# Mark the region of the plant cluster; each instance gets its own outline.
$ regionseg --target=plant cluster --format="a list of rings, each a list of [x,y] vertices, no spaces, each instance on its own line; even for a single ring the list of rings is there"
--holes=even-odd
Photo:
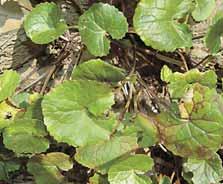
[[[9,181],[10,174],[22,169],[33,175],[37,184],[53,184],[68,183],[65,173],[72,169],[74,161],[90,169],[92,173],[89,182],[93,184],[122,184],[126,183],[139,184],[150,184],[154,183],[167,184],[174,182],[172,178],[164,176],[157,180],[153,167],[154,163],[148,152],[139,152],[139,150],[149,149],[155,145],[160,145],[165,150],[183,158],[182,174],[187,183],[203,184],[219,183],[223,178],[223,170],[221,160],[217,152],[223,142],[223,97],[216,88],[217,76],[214,71],[199,72],[196,68],[184,73],[174,72],[166,66],[162,68],[160,76],[163,82],[165,82],[171,99],[168,105],[157,114],[129,113],[115,109],[115,91],[127,82],[137,82],[127,72],[99,58],[86,61],[75,68],[70,79],[57,86],[46,95],[23,93],[16,94],[16,89],[20,82],[19,74],[11,70],[5,71],[0,77],[0,128],[3,143],[0,152],[0,180]],[[215,6],[215,0],[160,0],[140,0],[136,8],[133,23],[134,29],[146,46],[162,51],[172,52],[180,48],[190,48],[192,44],[192,35],[187,22],[188,17],[192,16],[196,21],[203,21],[212,13]],[[109,55],[111,39],[121,40],[128,31],[129,26],[123,13],[113,6],[105,3],[95,3],[80,16],[77,27],[81,36],[82,41],[92,55],[99,57]],[[59,38],[69,27],[65,22],[56,4],[46,2],[38,5],[27,15],[24,21],[24,28],[28,37],[36,44],[47,44]],[[223,30],[223,13],[218,11],[212,21],[204,42],[212,54],[216,54],[220,49]],[[75,148],[75,152],[72,156],[61,152],[48,152],[51,145],[56,143],[64,143]]]

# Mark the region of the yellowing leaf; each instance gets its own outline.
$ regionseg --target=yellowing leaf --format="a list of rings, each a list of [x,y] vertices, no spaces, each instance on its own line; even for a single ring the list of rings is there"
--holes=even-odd
[[[188,159],[188,161],[183,165],[185,173],[186,172],[192,172],[193,175],[192,180],[195,184],[202,184],[219,183],[223,178],[223,170],[221,160],[217,154],[214,154],[211,158],[207,160],[195,159]]]
[[[220,147],[222,143],[223,139],[222,133],[223,129],[223,99],[221,95],[217,94],[216,89],[211,89],[197,83],[192,86],[188,90],[193,89],[191,95],[190,100],[186,100],[181,102],[183,106],[183,112],[181,107],[177,106],[177,104],[173,103],[170,109],[163,112],[157,116],[158,126],[160,130],[160,136],[165,146],[175,153],[184,157],[201,158],[209,158],[212,152],[216,152]],[[181,99],[185,99],[184,95]]]
[[[217,81],[217,77],[214,71],[210,70],[205,72],[198,72],[200,71],[196,69],[192,69],[185,73],[181,73],[177,72],[172,73],[166,66],[164,66],[161,72],[161,74],[162,80],[163,80],[168,83],[168,90],[172,99],[182,98],[188,90],[194,83],[198,83],[204,86],[210,87],[211,88],[215,88],[216,86]]]
[[[58,152],[52,152],[54,153],[49,153],[45,155],[37,155],[31,158],[28,163],[27,168],[28,168],[28,172],[32,174],[34,176],[36,184],[42,184],[46,183],[51,184],[60,184],[64,182],[65,182],[64,177],[61,173],[60,171],[63,170],[63,171],[67,171],[73,167],[73,164],[68,155]]]

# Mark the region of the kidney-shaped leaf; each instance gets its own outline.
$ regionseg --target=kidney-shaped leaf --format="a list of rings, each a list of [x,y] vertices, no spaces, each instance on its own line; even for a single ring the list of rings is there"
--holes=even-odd
[[[164,175],[161,179],[160,178],[159,184],[171,184],[172,182],[170,177],[169,179],[169,177]]]
[[[208,158],[211,152],[215,152],[219,149],[223,139],[222,133],[223,129],[223,97],[217,93],[215,89],[211,89],[205,86],[195,83],[180,100],[180,103],[177,104],[173,103],[171,109],[158,115],[157,120],[159,122],[161,138],[164,144],[172,151],[179,155],[187,157],[187,156],[199,158]]]
[[[161,1],[153,0],[141,0],[138,4],[135,13],[134,18],[134,22],[133,20],[135,30],[139,35],[146,45],[150,46],[156,49],[163,51],[173,51],[177,48],[188,47],[192,47],[192,35],[189,30],[187,24],[177,22],[177,20],[183,17],[190,10],[192,1],[190,0],[165,0]]]
[[[207,19],[211,14],[215,7],[215,0],[195,0],[196,3],[194,11],[192,13],[193,18],[197,21],[201,21]]]
[[[31,158],[28,163],[27,168],[28,168],[28,172],[32,174],[34,176],[36,184],[42,184],[46,183],[51,184],[60,184],[64,182],[64,177],[60,171],[67,171],[73,167],[73,164],[68,155],[58,152],[52,152],[54,153],[49,153],[46,155],[37,155]]]
[[[124,173],[122,173],[115,178],[110,179],[110,184],[124,184],[128,183],[135,184],[152,184],[152,182],[150,178],[148,176],[140,175],[135,174],[134,171],[130,171],[123,174]]]
[[[5,72],[1,75],[0,76],[0,101],[2,101],[6,99],[8,97],[12,96],[15,91],[15,90],[18,85],[20,81],[20,77],[18,73],[14,71],[10,70],[6,71],[3,71]]]
[[[0,181],[2,180],[6,181],[10,178],[9,177],[10,172],[13,172],[19,170],[20,166],[19,163],[18,163],[14,161],[0,161]]]
[[[135,137],[123,136],[121,137],[115,137],[111,139],[112,140],[98,142],[97,144],[88,145],[84,147],[77,149],[77,154],[75,155],[75,159],[81,164],[90,168],[96,168],[114,160],[123,155],[137,148],[137,140]]]
[[[21,118],[23,119],[17,119],[8,127],[3,131],[3,142],[6,147],[7,148],[14,151],[15,153],[19,155],[26,154],[39,153],[43,152],[48,149],[49,145],[49,141],[44,137],[47,135],[44,124],[41,121],[32,119],[25,119]]]
[[[125,75],[125,74],[124,70],[121,69],[105,62],[99,59],[94,59],[96,60],[90,60],[81,64],[76,68],[74,70],[72,76],[73,79],[82,79],[95,80],[103,82],[118,82],[124,79]]]
[[[210,51],[213,54],[217,54],[221,47],[221,37],[223,34],[223,28],[222,30],[223,24],[223,16],[222,12],[217,12],[216,16],[214,17],[212,21],[212,25],[209,28],[207,33],[205,37],[205,43],[207,47]]]
[[[131,156],[124,160],[122,160],[118,163],[115,164],[111,166],[108,173],[108,177],[110,184],[121,184],[130,183],[139,184],[144,182],[140,182],[142,181],[146,181],[144,183],[151,183],[151,181],[143,175],[146,172],[152,169],[153,164],[153,160],[149,157],[146,155],[133,155],[135,156]]]
[[[140,127],[140,128],[143,133],[143,137],[142,141],[145,143],[143,145],[148,147],[151,146],[152,146],[158,142],[158,138],[157,134],[158,136],[157,128],[153,122],[153,121],[148,118],[150,117],[148,117],[143,114],[137,114],[135,121],[136,126]]]
[[[117,9],[115,7],[108,4],[98,3],[96,3],[89,8],[79,19],[78,27],[79,29],[82,41],[84,42],[91,54],[95,55],[96,56],[103,56],[108,54],[109,53],[110,45],[110,41],[107,36],[109,34],[114,39],[120,39],[125,36],[125,35],[128,30],[128,24],[126,19],[122,13]]]
[[[184,165],[184,171],[187,172],[192,172],[193,174],[192,180],[194,183],[195,184],[202,184],[219,183],[223,178],[223,170],[221,160],[217,154],[216,153],[213,157],[207,160],[189,159],[188,160]]]
[[[60,9],[59,9],[55,3],[42,3],[38,5],[27,15],[27,16],[24,21],[24,25],[25,31],[27,35],[34,43],[41,44],[46,44],[56,39],[61,35],[67,30],[67,26],[62,18]]]
[[[92,184],[109,184],[108,179],[107,181],[107,176],[102,175],[95,173],[94,176],[89,178],[89,183]]]
[[[198,83],[204,86],[206,86],[210,88],[215,88],[216,86],[217,80],[217,76],[214,71],[210,70],[205,72],[199,72],[199,70],[195,69],[191,69],[191,70],[185,73],[181,73],[177,72],[173,73],[171,71],[168,67],[165,66],[162,68],[161,75],[162,80],[168,83],[168,90],[170,94],[171,98],[175,99],[176,98],[181,98],[188,90],[194,83]]]
[[[44,98],[42,105],[44,118],[44,122],[47,128],[50,133],[56,140],[60,142],[64,142],[74,146],[83,146],[87,144],[101,140],[107,140],[111,132],[106,129],[101,127],[97,121],[97,118],[93,117],[93,115],[98,116],[102,115],[114,102],[112,90],[108,85],[94,81],[82,80],[75,80],[73,81],[66,81],[61,85],[57,87]]]
[[[16,117],[19,113],[21,109],[19,109],[15,107],[12,106],[5,101],[4,101],[0,103],[0,132],[6,127],[7,127],[12,123],[13,123],[14,118],[16,118]]]

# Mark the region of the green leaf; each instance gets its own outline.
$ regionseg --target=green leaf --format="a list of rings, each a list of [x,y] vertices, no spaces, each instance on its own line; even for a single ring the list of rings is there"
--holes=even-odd
[[[84,43],[87,47],[91,54],[95,55],[96,56],[104,56],[108,54],[109,53],[110,45],[110,41],[107,37],[109,33],[113,39],[119,39],[123,38],[128,30],[128,24],[126,19],[122,13],[117,9],[115,7],[108,4],[99,3],[95,3],[97,4],[92,5],[79,19],[78,27],[80,32],[81,38]]]
[[[13,95],[14,92],[20,81],[20,77],[18,73],[14,71],[10,70],[6,71],[3,71],[5,72],[1,75],[0,76],[0,102]]]
[[[199,70],[195,69],[191,69],[191,70],[183,74],[178,72],[172,73],[169,71],[166,70],[171,70],[166,67],[164,68],[163,68],[161,72],[161,77],[163,73],[167,73],[168,71],[168,75],[162,77],[162,78],[164,81],[169,83],[168,88],[171,98],[175,99],[176,98],[181,98],[188,90],[194,83],[199,83],[204,86],[206,86],[210,88],[215,88],[216,86],[217,81],[217,77],[214,71],[210,70],[205,72],[199,72]]]
[[[12,122],[13,123],[14,118],[19,114],[20,110],[20,109],[14,107],[8,104],[8,103],[4,101],[0,103],[0,132],[5,128],[9,126]]]
[[[152,183],[149,178],[146,178],[143,174],[148,171],[152,169],[153,164],[153,160],[149,157],[146,155],[133,155],[135,156],[131,156],[126,159],[121,161],[118,163],[111,166],[108,173],[108,177],[110,184],[119,184],[132,183],[136,184],[145,183]]]
[[[118,82],[124,79],[125,78],[125,74],[124,70],[121,69],[111,65],[111,64],[106,63],[106,62],[99,59],[94,59],[83,63],[84,64],[80,64],[76,69],[75,68],[72,75],[72,79],[82,79],[95,80],[103,82]]]
[[[170,178],[166,176],[164,176],[160,179],[159,184],[171,184],[172,183]]]
[[[162,113],[157,116],[157,120],[160,134],[160,136],[165,146],[175,153],[181,156],[185,157],[189,156],[192,158],[206,158],[210,157],[212,152],[215,152],[219,149],[223,139],[222,133],[223,129],[223,97],[217,93],[215,89],[211,89],[197,83],[192,86],[188,90],[181,99],[179,99],[180,103],[172,103],[171,108]]]
[[[159,76],[161,76],[161,80],[166,82],[170,82],[170,79],[173,73],[172,71],[168,66],[164,65],[161,71],[161,75]]]
[[[207,47],[210,51],[213,54],[217,54],[221,47],[221,36],[223,35],[223,31],[222,26],[223,28],[223,17],[222,13],[217,13],[215,17],[213,19],[213,24],[210,26],[209,27],[208,31],[205,37],[205,43]]]
[[[91,168],[97,168],[120,157],[125,154],[137,148],[137,139],[133,137],[123,136],[121,137],[115,137],[111,139],[112,140],[98,142],[97,144],[88,145],[84,147],[80,148],[77,149],[77,152],[75,156],[75,160],[76,160],[83,165],[88,167]]]
[[[161,51],[173,51],[177,48],[190,47],[192,46],[192,35],[189,30],[187,25],[183,23],[178,23],[180,22],[176,21],[182,18],[190,11],[192,4],[192,0],[169,0],[165,1],[149,0],[141,0],[138,4],[135,13],[133,22],[136,33],[140,36],[147,46],[150,46]]]
[[[158,134],[157,129],[155,125],[152,120],[148,119],[150,118],[145,116],[146,115],[141,114],[137,114],[137,116],[135,120],[136,125],[140,127],[143,132],[143,137],[145,137],[147,138],[142,140],[145,141],[143,145],[145,146],[146,145],[147,147],[152,146],[158,142]]]
[[[202,21],[208,18],[211,14],[215,7],[215,0],[195,0],[196,2],[195,8],[193,12],[192,13],[193,18],[197,21]]]
[[[26,92],[22,92],[24,93],[20,93],[14,96],[13,95],[11,99],[16,106],[22,108],[27,108],[29,104],[29,102],[28,102],[30,94]]]
[[[110,184],[124,184],[128,183],[135,184],[152,184],[152,182],[150,178],[146,176],[142,175],[138,175],[133,172],[135,171],[128,171],[130,172],[122,173],[112,180],[111,179]]]
[[[10,172],[13,172],[19,170],[20,166],[19,164],[13,161],[0,161],[0,180],[2,180],[6,181],[10,178],[9,177]]]
[[[43,117],[41,104],[42,102],[42,98],[43,100],[42,96],[38,95],[37,97],[37,94],[33,94],[29,96],[29,104],[26,109],[26,111],[23,117],[21,118],[34,119],[39,120],[43,122]],[[31,100],[31,98],[33,98],[34,96],[34,99]]]
[[[96,172],[92,178],[91,176],[89,180],[90,184],[109,184],[108,180],[106,179],[108,178],[102,175],[97,174]]]
[[[202,184],[219,183],[223,178],[223,170],[221,160],[217,154],[213,154],[215,155],[211,158],[207,160],[189,159],[188,160],[184,165],[183,167],[185,172],[192,172],[193,174],[192,181],[196,184]]]
[[[73,164],[68,155],[58,152],[52,152],[54,153],[49,153],[45,155],[37,155],[31,158],[28,163],[27,166],[29,174],[30,173],[34,176],[36,184],[42,184],[46,183],[51,184],[59,184],[64,183],[64,177],[61,173],[60,171],[67,171],[73,167]]]
[[[47,3],[42,3],[37,5],[26,17],[24,21],[24,28],[27,35],[34,43],[41,44],[46,44],[55,40],[67,30],[68,28],[63,19],[62,18],[60,9],[59,9],[55,3],[49,3],[45,2]]]
[[[44,117],[44,122],[47,128],[50,133],[56,140],[60,142],[64,142],[74,146],[82,146],[102,140],[108,140],[111,132],[104,128],[100,126],[100,122],[95,122],[101,117],[103,121],[103,113],[110,108],[114,101],[114,96],[111,89],[108,85],[94,81],[82,80],[78,80],[74,81],[66,81],[61,85],[57,87],[51,92],[47,95],[44,98],[42,105]]]
[[[3,140],[5,147],[9,149],[14,151],[17,155],[30,154],[35,153],[39,153],[43,152],[47,150],[49,146],[49,141],[45,138],[44,138],[47,134],[47,133],[44,126],[42,122],[37,120],[31,119],[26,119],[22,118],[24,119],[18,119],[14,120],[14,123],[13,123],[3,131]]]

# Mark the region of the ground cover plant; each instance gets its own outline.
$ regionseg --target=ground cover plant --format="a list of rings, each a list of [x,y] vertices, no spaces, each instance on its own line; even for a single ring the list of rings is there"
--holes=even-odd
[[[66,184],[70,183],[113,184],[215,184],[223,182],[223,169],[222,164],[223,152],[222,148],[223,138],[222,54],[221,37],[223,33],[223,23],[222,2],[211,0],[148,0],[130,1],[126,0],[104,1],[71,0],[66,2],[77,10],[77,20],[70,23],[66,19],[66,14],[58,1],[40,1],[32,2],[33,6],[24,17],[22,26],[29,41],[37,47],[42,47],[49,52],[42,65],[48,65],[49,71],[26,88],[20,86],[27,79],[16,70],[10,69],[4,69],[0,75],[0,182],[7,183],[29,182],[39,184]],[[78,53],[69,66],[70,70],[66,72],[66,76],[53,86],[52,83],[64,64],[63,62],[74,52]],[[196,46],[196,39],[202,39],[201,45],[206,49],[207,55],[200,60],[194,58],[192,51]],[[195,36],[193,26],[205,22],[207,26],[203,35]],[[74,50],[72,32],[82,40],[78,44],[78,51]],[[41,90],[37,90],[32,87],[44,78]],[[0,0],[2,7],[10,1]],[[25,4],[19,4],[23,9]],[[68,17],[75,15],[68,13]],[[198,55],[197,49],[194,56]]]

